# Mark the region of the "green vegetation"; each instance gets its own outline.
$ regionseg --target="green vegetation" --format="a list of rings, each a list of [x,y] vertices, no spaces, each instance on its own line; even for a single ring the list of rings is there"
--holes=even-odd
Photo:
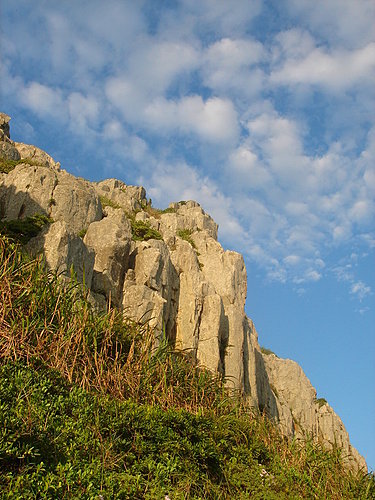
[[[162,236],[159,231],[151,227],[150,223],[147,221],[138,221],[131,217],[131,224],[133,239],[135,241],[140,241],[152,239],[162,240]]]
[[[99,198],[102,206],[102,208],[104,208],[108,206],[115,209],[121,208],[120,205],[114,202],[108,198],[104,196],[100,196]]]
[[[22,162],[19,160],[11,160],[3,158],[0,158],[0,173],[8,173],[14,169],[16,165],[20,164]]]
[[[339,450],[328,452],[309,441],[305,444],[287,442],[266,417],[254,414],[226,394],[221,382],[206,371],[198,368],[187,354],[173,351],[162,338],[156,346],[152,331],[147,326],[126,320],[115,310],[99,315],[93,313],[80,286],[60,280],[52,273],[45,275],[41,260],[32,260],[22,253],[18,245],[0,235],[0,489],[2,498],[74,499],[79,498],[163,499],[167,493],[171,499],[295,499],[304,498],[327,499],[372,499],[375,494],[375,476],[350,472],[344,468]]]
[[[6,174],[13,170],[16,166],[23,163],[23,164],[27,164],[31,166],[33,166],[37,165],[37,162],[33,161],[31,158],[27,158],[18,160],[13,160],[2,158],[0,158],[0,173],[6,173]]]
[[[192,230],[188,229],[181,229],[177,231],[177,236],[178,236],[189,243],[196,251],[197,248],[195,243],[191,236],[192,236]]]
[[[87,232],[87,229],[85,228],[83,229],[82,229],[78,232],[78,236],[83,239]]]
[[[171,208],[161,209],[155,208],[150,205],[144,205],[143,207],[142,205],[142,210],[149,214],[151,216],[157,219],[160,219],[161,215],[168,213],[175,213],[177,209]]]
[[[273,355],[277,356],[273,351],[267,348],[263,347],[261,347],[261,350],[262,354],[267,355],[273,354]]]
[[[314,401],[318,404],[319,408],[320,408],[325,405],[328,404],[326,399],[324,398],[319,398]]]
[[[38,234],[45,225],[53,222],[53,220],[46,215],[42,214],[36,214],[36,215],[14,220],[4,220],[0,221],[0,231],[5,234],[23,244],[25,244],[32,238],[38,235]]]

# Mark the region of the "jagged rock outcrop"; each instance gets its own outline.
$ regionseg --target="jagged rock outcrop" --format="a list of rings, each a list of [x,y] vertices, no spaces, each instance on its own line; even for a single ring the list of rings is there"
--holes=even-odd
[[[245,313],[247,277],[243,258],[239,253],[223,249],[217,239],[217,223],[194,201],[173,203],[164,211],[153,209],[143,187],[129,186],[114,178],[95,183],[79,179],[64,171],[48,154],[36,147],[12,142],[9,135],[9,116],[0,113],[0,158],[20,164],[0,177],[0,215],[3,221],[21,220],[39,213],[49,217],[51,222],[27,245],[31,253],[43,253],[48,267],[69,277],[73,268],[78,280],[90,289],[90,300],[98,310],[112,304],[123,311],[124,315],[149,324],[155,330],[155,343],[163,334],[178,348],[190,351],[191,355],[199,364],[224,377],[229,388],[242,394],[249,404],[265,412],[278,423],[286,436],[301,438],[309,434],[327,446],[339,445],[352,468],[365,467],[364,460],[351,445],[342,422],[329,406],[316,399],[316,392],[297,363],[262,354],[254,325]],[[134,227],[144,230],[145,239],[134,237]]]
[[[356,450],[350,445],[349,436],[340,418],[324,399],[317,399],[317,392],[298,364],[292,360],[280,358],[273,354],[264,355],[265,365],[271,386],[277,395],[278,404],[283,410],[280,414],[287,434],[299,438],[303,438],[307,435],[312,437],[326,446],[331,448],[335,446],[341,449],[343,458],[352,466],[366,467],[366,463]]]

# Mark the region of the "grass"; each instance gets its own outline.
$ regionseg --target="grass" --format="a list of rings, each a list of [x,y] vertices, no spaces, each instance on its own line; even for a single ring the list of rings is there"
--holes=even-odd
[[[4,173],[8,174],[10,172],[18,165],[23,163],[31,166],[35,166],[39,164],[30,158],[28,158],[17,160],[13,160],[2,158],[0,158],[0,173]]]
[[[221,381],[193,364],[188,354],[174,351],[163,338],[157,343],[147,325],[131,322],[114,310],[95,316],[86,300],[83,289],[72,282],[63,282],[53,273],[45,274],[40,260],[31,260],[17,245],[4,236],[0,236],[0,490],[3,498],[85,498],[162,499],[167,493],[171,499],[300,499],[372,499],[375,494],[375,476],[347,471],[343,465],[339,449],[329,452],[309,441],[304,444],[285,440],[265,416],[255,414],[226,394]]]
[[[102,208],[104,208],[108,206],[115,209],[121,208],[120,205],[114,202],[108,198],[104,196],[101,196],[99,197]]]
[[[142,210],[149,214],[151,216],[157,219],[160,219],[162,214],[172,213],[176,213],[177,209],[171,208],[161,209],[155,208],[148,204],[142,206]]]
[[[188,229],[181,229],[177,231],[177,236],[186,241],[196,250],[197,250],[196,244],[195,243],[191,236],[192,236],[192,230]]]
[[[262,354],[266,355],[270,355],[272,354],[276,356],[277,357],[278,357],[273,351],[267,348],[263,347],[261,347],[261,350]]]

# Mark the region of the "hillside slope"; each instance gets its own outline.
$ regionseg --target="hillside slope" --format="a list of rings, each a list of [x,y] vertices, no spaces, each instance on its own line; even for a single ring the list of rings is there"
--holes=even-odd
[[[246,271],[242,256],[236,252],[223,250],[217,239],[217,224],[195,201],[172,202],[166,211],[153,208],[142,187],[128,186],[119,180],[111,179],[94,183],[75,177],[62,169],[48,154],[34,146],[12,142],[9,132],[9,116],[0,114],[0,154],[2,158],[2,173],[0,179],[0,213],[3,229],[21,235],[28,252],[34,255],[43,254],[47,267],[69,277],[72,273],[89,291],[89,299],[95,310],[102,311],[113,305],[128,318],[145,323],[153,330],[155,346],[163,336],[175,348],[190,352],[192,362],[222,377],[230,391],[241,396],[248,406],[266,413],[288,438],[305,439],[311,437],[329,449],[339,447],[348,467],[366,470],[366,462],[352,446],[342,421],[325,401],[316,399],[316,391],[296,363],[261,353],[254,325],[244,312],[247,289]],[[34,232],[26,234],[25,224],[38,224]]]

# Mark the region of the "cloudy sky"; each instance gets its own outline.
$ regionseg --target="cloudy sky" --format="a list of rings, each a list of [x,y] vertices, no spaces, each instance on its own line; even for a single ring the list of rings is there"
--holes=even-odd
[[[130,184],[143,184],[156,207],[165,208],[170,201],[196,199],[219,224],[219,239],[223,246],[243,253],[248,271],[247,314],[255,321],[262,345],[299,362],[318,391],[318,397],[325,397],[343,419],[355,446],[365,455],[370,466],[375,468],[375,351],[374,270],[375,132],[374,120],[375,42],[375,4],[374,0],[157,0],[106,0],[0,0],[1,38],[1,110],[12,116],[11,131],[13,139],[41,146],[72,173],[93,180],[116,177]]]

